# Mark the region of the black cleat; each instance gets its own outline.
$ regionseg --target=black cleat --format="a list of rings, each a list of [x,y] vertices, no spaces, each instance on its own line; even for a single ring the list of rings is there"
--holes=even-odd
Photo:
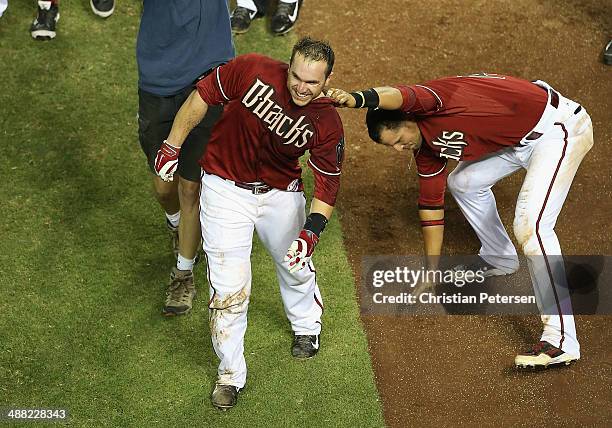
[[[103,18],[109,17],[114,11],[114,0],[90,0],[90,5],[94,14]]]
[[[314,357],[317,353],[320,347],[320,335],[294,335],[294,340],[292,346],[291,352],[293,357],[300,359],[308,359]]]
[[[49,40],[56,37],[56,25],[60,17],[59,10],[57,5],[53,5],[51,1],[38,1],[37,15],[32,24],[30,30],[33,38],[39,40]]]
[[[299,14],[299,9],[301,8],[302,0],[299,0],[293,3],[285,3],[280,1],[271,22],[271,30],[274,35],[281,35],[285,34],[291,30],[296,22]]]
[[[231,29],[234,34],[244,34],[249,30],[252,20],[258,15],[257,11],[253,11],[243,7],[239,6],[234,9],[231,15]]]
[[[211,395],[211,399],[213,406],[221,410],[225,410],[229,409],[233,407],[237,404],[238,396],[240,390],[238,387],[231,385],[221,385],[216,383]]]
[[[604,49],[603,54],[603,59],[604,63],[608,65],[612,65],[612,40],[610,40]]]

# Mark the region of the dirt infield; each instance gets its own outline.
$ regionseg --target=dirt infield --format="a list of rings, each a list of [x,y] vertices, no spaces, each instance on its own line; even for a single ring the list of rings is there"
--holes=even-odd
[[[612,67],[601,64],[601,51],[612,32],[612,1],[592,0],[577,2],[544,0],[411,2],[398,0],[378,2],[330,0],[322,3],[305,2],[298,32],[330,40],[338,56],[333,84],[350,90],[379,84],[414,83],[438,77],[484,71],[547,81],[561,93],[581,103],[592,116],[596,143],[582,164],[556,227],[565,254],[612,254],[610,215],[612,208],[612,179],[606,149],[612,142]],[[577,328],[582,348],[582,360],[574,366],[534,373],[517,372],[512,366],[514,354],[539,338],[541,324],[537,317],[493,317],[475,316],[386,318],[363,317],[388,426],[524,425],[601,426],[612,424],[612,317],[577,317]],[[369,143],[361,112],[342,111],[348,145],[340,201],[345,242],[357,279],[360,275],[360,262],[363,255],[396,254],[421,254],[422,239],[416,211],[416,176],[407,167],[409,158]],[[445,250],[446,254],[472,254],[478,250],[478,241],[449,195],[447,199]],[[500,214],[507,227],[511,225],[517,194],[524,175],[518,174],[502,181],[495,189]]]

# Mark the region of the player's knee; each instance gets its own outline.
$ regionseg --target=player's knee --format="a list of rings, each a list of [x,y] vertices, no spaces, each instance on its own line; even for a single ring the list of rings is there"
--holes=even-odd
[[[524,214],[522,215],[516,215],[514,219],[513,230],[518,243],[525,255],[530,255],[537,254],[539,247],[536,234],[536,224],[535,220],[530,218],[530,216]]]
[[[450,173],[447,179],[447,186],[450,192],[454,195],[466,193],[470,190],[469,185],[468,175],[467,173],[455,170]]]
[[[246,286],[233,293],[225,293],[221,294],[216,292],[209,304],[209,309],[214,309],[224,311],[231,313],[238,313],[246,311],[248,304],[250,292],[249,287]]]
[[[199,200],[200,190],[200,183],[187,180],[180,178],[178,189],[181,206],[182,208],[185,204],[189,205],[193,205],[197,204]]]
[[[177,193],[176,188],[169,186],[158,186],[155,188],[155,192],[157,200],[164,206],[175,203],[177,197]]]

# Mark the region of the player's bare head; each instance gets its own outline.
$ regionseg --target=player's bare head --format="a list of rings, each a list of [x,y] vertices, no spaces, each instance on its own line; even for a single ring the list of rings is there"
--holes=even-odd
[[[331,68],[333,65],[333,52],[327,43],[313,40],[308,38],[303,38],[295,46],[292,55],[287,78],[287,87],[294,103],[299,106],[305,106],[315,99],[322,95],[323,88],[327,86],[331,75]]]
[[[376,143],[391,147],[399,151],[408,150],[415,150],[419,148],[421,143],[421,134],[419,129],[412,117],[400,110],[368,109],[366,116],[366,123],[370,138]]]
[[[316,40],[309,37],[305,37],[301,39],[294,45],[291,56],[290,64],[293,64],[296,54],[300,54],[305,59],[312,62],[322,62],[326,63],[325,79],[331,75],[333,69],[335,58],[333,50],[327,41]]]

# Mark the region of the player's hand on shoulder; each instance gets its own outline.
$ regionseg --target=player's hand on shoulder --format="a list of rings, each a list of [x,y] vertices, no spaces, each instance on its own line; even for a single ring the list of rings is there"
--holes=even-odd
[[[286,254],[284,261],[288,263],[288,269],[290,273],[294,273],[300,270],[309,264],[316,245],[320,238],[313,232],[309,230],[302,229],[297,239],[293,241]]]
[[[341,108],[344,107],[355,108],[356,104],[355,98],[349,93],[341,89],[335,88],[329,88],[326,93],[327,97],[331,98],[335,103],[336,106]]]
[[[165,139],[156,155],[154,166],[155,171],[161,179],[167,182],[173,181],[173,176],[177,168],[180,149],[181,148],[168,144]]]

